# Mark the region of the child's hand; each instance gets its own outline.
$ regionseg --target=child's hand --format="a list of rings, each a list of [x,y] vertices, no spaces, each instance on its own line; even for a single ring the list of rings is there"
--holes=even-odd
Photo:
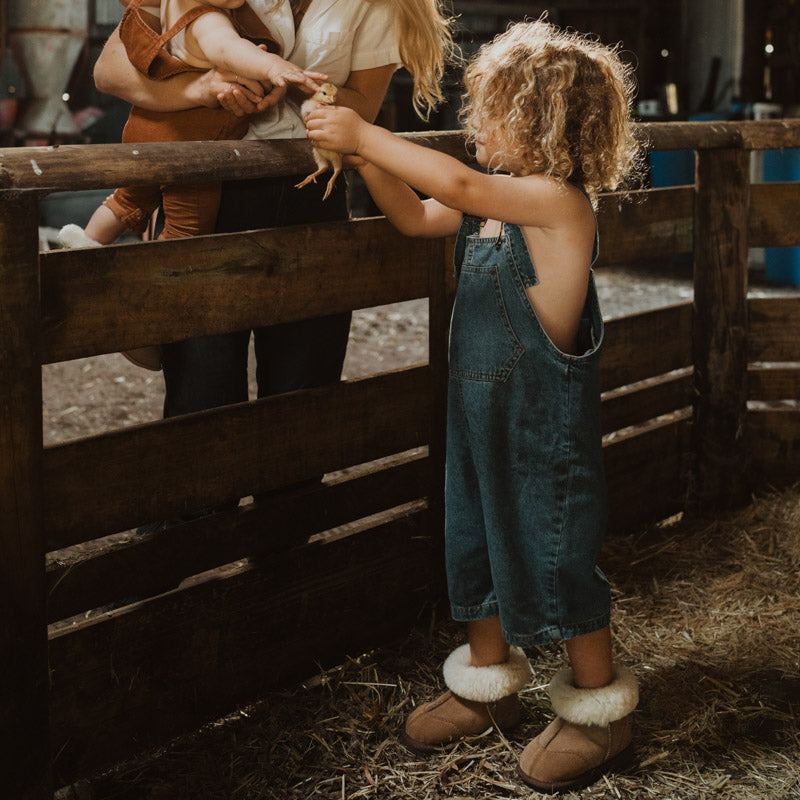
[[[358,150],[360,137],[369,124],[365,121],[353,110],[344,106],[326,106],[317,109],[310,113],[306,119],[307,134],[314,146],[346,154],[356,154]]]
[[[266,77],[273,86],[285,88],[290,84],[307,88],[312,93],[319,89],[319,81],[327,80],[327,75],[315,71],[303,70],[290,62],[274,54],[269,54],[271,63],[267,66]]]

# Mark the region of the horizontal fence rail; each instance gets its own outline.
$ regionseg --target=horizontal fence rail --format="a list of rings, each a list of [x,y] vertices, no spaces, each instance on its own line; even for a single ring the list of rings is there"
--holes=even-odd
[[[1,700],[7,718],[19,721],[0,761],[12,797],[42,799],[51,790],[230,711],[261,693],[408,630],[425,608],[442,596],[443,442],[449,311],[454,289],[449,242],[405,239],[381,218],[83,250],[38,253],[38,202],[49,192],[141,184],[295,174],[313,168],[308,142],[241,142],[72,146],[0,150],[0,281],[0,559],[4,597],[1,649],[5,680]],[[747,247],[800,246],[800,183],[749,184],[749,150],[800,147],[800,121],[638,124],[637,135],[652,150],[696,150],[697,177],[695,185],[601,196],[598,215],[602,250],[596,268],[618,263],[657,264],[674,254],[692,254],[695,266],[695,301],[607,321],[601,366],[604,449],[612,532],[630,529],[689,508],[728,505],[756,485],[788,483],[800,477],[800,298],[747,300]],[[429,363],[111,432],[49,447],[42,447],[41,365],[157,343],[427,297],[430,311]],[[462,133],[403,134],[465,161],[471,159]],[[133,527],[167,518],[176,523],[158,535],[136,536]]]

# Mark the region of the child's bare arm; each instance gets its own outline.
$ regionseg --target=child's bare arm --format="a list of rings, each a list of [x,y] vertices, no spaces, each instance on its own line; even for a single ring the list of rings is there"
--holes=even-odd
[[[269,53],[247,40],[239,36],[227,16],[217,12],[211,12],[203,15],[191,24],[191,32],[206,59],[210,61],[218,67],[244,77],[252,79],[275,86],[283,87],[290,83],[305,86],[315,91],[318,87],[316,80],[324,80],[327,76],[321,73],[306,72],[297,67],[274,53]]]
[[[348,154],[356,154],[449,208],[484,218],[501,219],[509,223],[541,227],[559,227],[565,220],[565,206],[574,203],[572,196],[561,190],[561,185],[555,179],[534,175],[523,178],[510,178],[505,175],[479,172],[448,155],[416,144],[366,122],[346,108],[328,106],[314,111],[306,121],[309,137],[315,146]]]
[[[358,167],[358,171],[364,180],[372,198],[378,207],[395,227],[405,235],[431,238],[449,235],[456,233],[461,223],[463,216],[461,212],[447,207],[433,199],[422,200],[406,183],[369,162],[361,162]]]

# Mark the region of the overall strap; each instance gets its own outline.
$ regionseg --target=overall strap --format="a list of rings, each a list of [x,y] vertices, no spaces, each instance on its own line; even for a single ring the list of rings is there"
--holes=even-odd
[[[567,182],[579,189],[586,198],[592,208],[593,213],[595,217],[595,237],[591,264],[593,266],[599,254],[599,227],[597,224],[596,214],[592,205],[588,193],[582,184],[572,181]]]
[[[161,32],[148,23],[140,13],[140,8],[147,0],[131,0],[124,13],[120,26],[120,37],[126,49],[129,59],[139,71],[155,79],[165,79],[181,72],[194,71],[205,71],[201,68],[195,68],[172,56],[165,48],[166,43],[180,31],[185,28],[200,16],[216,9],[209,6],[196,6],[182,15],[168,31]]]
[[[465,254],[466,248],[466,238],[479,232],[481,221],[477,216],[465,214],[461,225],[458,232],[454,250],[454,276],[459,277]]]

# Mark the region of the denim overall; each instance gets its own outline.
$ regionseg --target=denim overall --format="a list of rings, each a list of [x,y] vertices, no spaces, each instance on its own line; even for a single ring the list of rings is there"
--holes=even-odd
[[[520,227],[505,223],[499,237],[479,237],[479,219],[466,216],[457,237],[455,264],[459,280],[451,323],[446,468],[446,559],[452,618],[465,622],[499,616],[505,638],[512,645],[527,646],[568,639],[604,628],[609,623],[610,593],[606,579],[596,565],[605,531],[606,495],[601,440],[598,359],[604,329],[592,275],[579,328],[577,357],[560,352],[542,328],[524,290],[539,283]]]

